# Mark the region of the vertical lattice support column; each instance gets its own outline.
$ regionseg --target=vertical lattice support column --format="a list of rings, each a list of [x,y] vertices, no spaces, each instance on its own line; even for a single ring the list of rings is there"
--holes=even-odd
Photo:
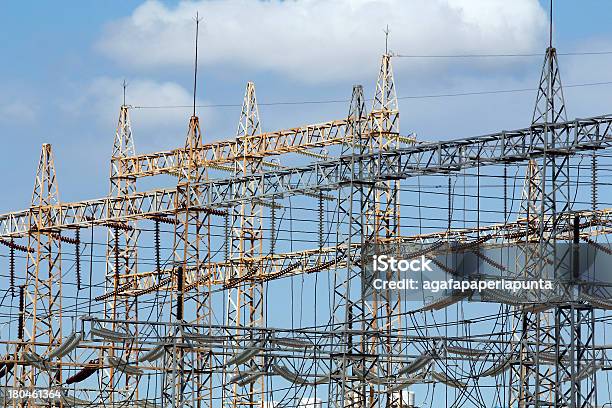
[[[539,204],[542,199],[542,178],[540,168],[536,160],[531,159],[528,163],[521,195],[521,206],[518,217],[518,222],[520,222],[523,217],[526,224],[525,228],[528,231],[538,231],[539,213]]]
[[[538,278],[549,279],[561,278],[557,273],[570,254],[569,249],[558,249],[558,236],[566,227],[560,224],[559,214],[570,210],[570,189],[569,156],[557,154],[556,149],[559,142],[567,142],[559,139],[569,134],[549,129],[548,124],[566,120],[565,104],[555,48],[549,47],[546,52],[532,124],[544,126],[543,139],[544,153],[541,170],[541,196],[539,215],[538,252],[533,270]],[[539,401],[555,399],[562,393],[563,383],[556,382],[557,372],[563,363],[558,360],[552,365],[542,361],[542,355],[554,351],[554,344],[558,341],[557,334],[564,329],[557,327],[558,322],[550,310],[540,313],[525,312],[533,316],[526,318],[526,330],[534,335],[538,346],[535,369],[531,371],[536,387],[532,387],[534,398],[533,406],[541,406]],[[561,294],[567,299],[569,294],[562,285]],[[547,264],[552,265],[552,269],[547,268]]]
[[[166,405],[185,407],[212,407],[210,360],[210,353],[197,347],[193,350],[184,348],[181,344],[188,341],[184,336],[183,322],[192,322],[207,326],[211,324],[211,309],[210,286],[196,283],[205,279],[201,274],[208,270],[202,267],[210,259],[210,223],[209,212],[198,209],[201,195],[200,185],[208,179],[207,169],[199,164],[203,143],[198,116],[193,115],[190,119],[183,160],[186,164],[178,177],[176,201],[176,218],[173,251],[174,262],[172,307],[173,321],[179,325],[168,332],[175,343],[172,352],[166,353],[164,362],[167,370],[164,376],[164,401]]]
[[[263,206],[254,200],[250,200],[230,208],[230,248],[231,278],[238,279],[238,284],[228,290],[227,325],[236,327],[235,336],[230,345],[230,355],[246,347],[255,345],[260,339],[248,337],[241,327],[260,327],[264,325],[263,284],[259,282],[250,282],[248,277],[262,267],[259,260],[263,250],[263,235],[262,224]],[[238,149],[234,166],[234,176],[238,177],[255,174],[261,171],[262,159],[256,154],[263,142],[257,135],[261,133],[261,128],[254,84],[248,81],[237,131]],[[263,398],[265,388],[263,375],[252,383],[241,386],[237,384],[229,384],[229,377],[239,372],[263,370],[263,362],[262,358],[254,357],[240,366],[228,367],[225,380],[227,405],[233,407],[251,407]],[[257,184],[247,184],[239,194],[244,197],[252,196],[257,188]]]
[[[136,282],[138,258],[137,250],[139,233],[135,220],[108,226],[106,253],[106,266],[105,291],[114,294],[105,301],[105,318],[128,321],[138,321],[138,302],[136,297],[124,296],[119,296],[120,288],[128,289],[138,287]],[[128,162],[120,159],[136,155],[135,151],[128,106],[124,104],[120,108],[120,112],[114,140],[110,166],[110,184],[109,197],[116,197],[126,196],[136,192],[136,178],[125,175],[133,171]],[[137,398],[138,392],[138,377],[120,373],[111,367],[106,372],[109,376],[101,378],[103,390],[116,389],[122,399]],[[109,343],[109,349],[100,351],[102,362],[105,356],[118,356],[127,361],[137,352],[133,347],[137,338],[137,328],[134,324],[122,327],[112,324],[111,329],[129,332],[133,340],[126,341],[121,344]],[[118,206],[108,209],[109,214],[125,214],[129,209]],[[109,401],[113,401],[116,393],[111,393]]]
[[[386,54],[382,57],[372,109],[369,115],[369,127],[368,148],[370,153],[393,150],[399,147],[399,109],[391,61],[391,55]],[[390,244],[400,233],[400,225],[399,198],[400,184],[398,180],[378,183],[375,188],[375,200],[366,203],[367,207],[367,219],[365,224],[368,238],[374,243],[379,244],[386,242]],[[364,318],[365,324],[364,330],[377,330],[382,329],[384,333],[384,339],[371,339],[366,347],[367,351],[372,354],[383,354],[387,355],[400,352],[401,346],[396,338],[392,339],[391,332],[400,328],[401,299],[398,291],[387,291],[376,293],[372,301],[367,304],[370,313]],[[387,377],[392,375],[397,367],[389,360],[373,374],[380,377]],[[378,406],[377,396],[381,394],[377,385],[373,384],[368,406]],[[387,399],[387,405],[393,406],[398,404],[397,395],[388,394]],[[390,280],[399,279],[399,276],[388,276]]]
[[[518,276],[525,279],[553,279],[548,264],[557,265],[556,240],[557,232],[553,229],[550,234],[544,234],[547,228],[556,226],[556,218],[559,183],[569,187],[569,175],[566,171],[557,172],[558,160],[553,152],[549,152],[556,142],[556,131],[542,132],[542,143],[545,147],[544,157],[539,165],[535,160],[529,163],[523,195],[522,211],[527,217],[525,242],[518,247],[519,265]],[[522,309],[518,312],[520,323],[520,343],[516,363],[512,365],[510,376],[510,407],[516,404],[520,407],[538,407],[546,403],[552,403],[556,389],[554,365],[543,360],[540,356],[554,354],[554,317],[550,311],[533,311]],[[551,46],[547,50],[538,89],[532,122],[532,126],[542,126],[548,129],[548,124],[565,119],[565,109],[555,50]],[[546,302],[541,292],[527,294],[533,301]],[[558,175],[564,175],[566,180],[557,180]]]
[[[43,357],[52,349],[60,345],[62,340],[62,280],[61,257],[61,239],[59,231],[50,227],[58,222],[60,217],[58,189],[51,144],[43,144],[30,208],[30,227],[33,232],[28,237],[25,296],[24,301],[25,343],[23,350]],[[19,374],[16,378],[21,388],[31,391],[35,388],[48,389],[59,387],[62,382],[61,359],[55,359],[50,366],[58,370],[57,374],[49,369],[44,370],[34,365],[22,366]]]
[[[367,202],[374,202],[374,188],[368,183],[358,183],[362,170],[362,162],[355,157],[366,153],[365,132],[368,126],[362,86],[354,86],[348,118],[348,127],[342,155],[352,170],[345,187],[339,190],[336,240],[338,251],[336,255],[337,262],[333,282],[334,287],[332,316],[333,329],[341,332],[337,340],[338,343],[332,355],[332,369],[341,376],[333,380],[329,388],[329,403],[331,407],[339,408],[364,406],[366,399],[365,383],[363,377],[365,362],[362,351],[361,336],[351,332],[357,331],[359,319],[364,315],[364,302],[361,295],[361,249],[366,239],[364,225],[365,218],[363,209]]]
[[[555,47],[549,47],[546,53],[532,125],[544,127],[545,131],[541,133],[542,137],[541,143],[544,147],[544,153],[541,171],[541,183],[542,199],[540,203],[540,214],[541,218],[539,235],[541,239],[540,244],[539,270],[544,270],[544,264],[553,260],[555,265],[561,265],[569,255],[569,251],[559,252],[556,245],[559,233],[566,227],[560,225],[561,220],[558,214],[567,212],[571,209],[569,155],[561,154],[556,150],[559,144],[567,145],[570,136],[568,132],[559,131],[549,127],[550,124],[567,120],[565,114],[565,106]],[[546,235],[545,231],[553,231]]]
[[[529,187],[537,192],[538,197],[529,197],[530,203],[526,206],[529,213],[527,239],[521,250],[524,260],[519,276],[529,279],[568,279],[560,274],[571,253],[570,246],[558,247],[559,236],[566,228],[558,214],[571,211],[570,176],[570,157],[557,151],[558,144],[567,144],[570,133],[551,128],[550,124],[565,120],[565,106],[555,47],[550,46],[547,50],[541,75],[532,126],[544,128],[538,141],[544,148],[539,173],[539,180],[531,181]],[[571,385],[572,381],[559,381],[564,372],[573,372],[584,363],[579,360],[558,358],[559,355],[571,355],[573,351],[562,348],[570,345],[561,338],[566,331],[582,330],[574,326],[579,319],[575,316],[569,319],[557,317],[566,315],[559,308],[565,306],[557,306],[555,313],[523,309],[521,313],[521,337],[519,354],[510,376],[510,406],[537,407],[562,401],[564,405],[556,405],[574,407],[576,388]],[[574,303],[571,286],[562,283],[557,294],[567,302]],[[583,394],[595,398],[594,372],[587,372],[583,382],[593,389]],[[533,301],[545,303],[549,300],[541,293],[532,293]],[[541,357],[547,355],[556,355],[553,364]],[[590,406],[594,400],[583,402],[583,406]],[[558,324],[568,324],[572,327],[563,327]],[[570,308],[570,313],[576,313],[574,308]]]
[[[511,364],[509,379],[510,383],[509,406],[533,406],[539,401],[551,401],[554,379],[551,365],[540,361],[541,353],[554,354],[554,333],[550,328],[552,321],[549,313],[532,313],[517,307],[515,314],[516,341],[518,345],[516,352],[517,359]],[[518,222],[524,223],[525,235],[525,241],[517,247],[517,265],[521,266],[516,275],[522,279],[536,279],[543,272],[538,270],[539,262],[539,226],[542,221],[541,204],[543,197],[543,182],[540,167],[536,160],[530,160],[526,172],[521,198],[521,206],[518,217]],[[542,293],[532,293],[533,301]]]
[[[542,178],[549,181],[548,187],[545,180],[542,185],[543,195],[541,206],[542,214],[546,215],[542,220],[540,227],[540,240],[539,269],[544,269],[544,263],[553,260],[553,278],[567,281],[571,276],[561,276],[562,266],[570,259],[572,250],[570,245],[558,246],[558,237],[568,226],[559,215],[572,211],[572,198],[570,180],[570,156],[557,153],[558,144],[568,144],[569,133],[547,128],[548,124],[567,120],[565,116],[565,103],[555,48],[549,47],[547,51],[540,86],[539,96],[546,90],[548,98],[539,97],[534,116],[534,123],[542,123],[546,130],[543,141],[544,151]],[[561,318],[555,320],[554,342],[557,346],[555,395],[556,406],[581,407],[594,407],[597,399],[596,393],[595,370],[579,371],[593,363],[585,352],[576,352],[574,343],[568,340],[567,332],[572,332],[576,336],[584,330],[589,331],[589,336],[594,336],[594,328],[580,308],[572,306],[557,306],[556,315]],[[560,291],[565,300],[574,304],[576,300],[573,285],[560,285]],[[564,381],[567,372],[580,372],[580,376],[568,381]],[[567,313],[573,313],[572,318],[564,318]],[[568,355],[574,357],[567,359],[559,356]]]
[[[395,87],[394,77],[391,62],[391,55],[386,54],[382,56],[379,74],[377,79],[376,88],[372,109],[369,115],[370,125],[370,134],[368,138],[370,142],[376,147],[380,147],[387,150],[396,147],[399,142],[399,110]]]
[[[556,307],[555,318],[556,358],[559,363],[556,375],[556,379],[559,389],[556,395],[555,407],[588,408],[595,407],[595,373],[596,356],[594,346],[594,309],[587,305],[576,305],[572,304]]]

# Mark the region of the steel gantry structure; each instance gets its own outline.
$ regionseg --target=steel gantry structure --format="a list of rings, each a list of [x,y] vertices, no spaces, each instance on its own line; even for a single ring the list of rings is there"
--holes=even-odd
[[[579,276],[556,276],[580,242],[605,255],[612,252],[602,241],[610,232],[612,210],[597,206],[597,162],[593,158],[590,208],[581,207],[575,197],[584,184],[575,160],[612,147],[612,114],[567,121],[555,48],[547,49],[533,119],[530,127],[447,141],[428,142],[400,134],[398,106],[390,54],[383,54],[371,109],[367,110],[362,86],[354,86],[347,118],[273,132],[263,132],[253,83],[248,82],[235,138],[207,144],[194,106],[184,147],[151,154],[135,154],[128,104],[121,105],[111,160],[110,191],[106,197],[69,203],[60,201],[50,144],[43,146],[30,208],[0,215],[0,242],[8,252],[11,278],[5,299],[19,298],[18,306],[7,305],[6,330],[0,338],[7,351],[0,364],[2,406],[102,406],[125,407],[247,407],[304,406],[318,399],[333,407],[405,407],[405,388],[432,387],[430,406],[490,406],[501,402],[512,407],[596,407],[598,374],[610,365],[608,347],[596,341],[595,331],[608,322],[595,311],[612,309],[608,282],[596,284]],[[395,245],[418,245],[420,255],[470,250],[505,277],[548,278],[562,282],[558,291],[545,299],[532,292],[519,299],[501,291],[476,296],[457,294],[418,304],[389,290],[363,297],[365,247]],[[421,204],[422,181],[443,178],[449,219],[426,233],[408,221],[423,218],[422,211],[439,209],[439,203]],[[477,222],[456,219],[452,178],[477,181]],[[487,170],[503,182],[504,218],[481,223],[480,213],[500,214],[500,210],[481,208],[481,180]],[[301,291],[312,276],[314,291],[311,301],[301,298],[302,304],[313,305],[313,325],[293,322],[294,278],[301,278]],[[519,210],[507,212],[508,168],[515,168],[525,180]],[[447,318],[452,305],[470,306],[471,302],[500,308],[495,314],[476,309],[474,318]],[[139,191],[136,180],[160,175],[175,177],[175,187]],[[513,270],[493,258],[491,251],[510,246],[518,248]],[[104,270],[98,280],[95,258],[96,231],[104,232]],[[291,327],[275,324],[291,299]],[[320,281],[326,281],[327,305],[318,305]],[[492,399],[482,395],[488,380],[499,386]],[[89,261],[90,279],[83,283],[81,257]],[[411,180],[417,180],[418,204],[411,195]],[[436,383],[445,388],[443,399],[435,389]],[[33,392],[44,389],[58,391],[56,395]],[[448,327],[467,332],[450,336]],[[29,391],[16,398],[12,388]],[[66,246],[75,248],[73,256],[66,255]],[[562,252],[558,243],[573,244]]]

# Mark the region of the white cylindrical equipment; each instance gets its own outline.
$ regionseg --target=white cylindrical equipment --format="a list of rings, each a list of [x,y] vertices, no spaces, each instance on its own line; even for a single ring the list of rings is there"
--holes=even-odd
[[[408,408],[414,408],[415,406],[415,392],[413,391],[408,391],[407,394],[408,399],[407,404],[408,402]]]

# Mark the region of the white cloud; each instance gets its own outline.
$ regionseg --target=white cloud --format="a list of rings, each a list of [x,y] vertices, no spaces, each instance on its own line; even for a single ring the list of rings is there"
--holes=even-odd
[[[183,144],[187,129],[193,97],[189,90],[176,83],[145,79],[128,80],[126,104],[143,106],[149,108],[140,108],[136,106],[131,109],[132,126],[135,136],[136,148],[140,151],[145,151],[171,148]],[[66,113],[86,119],[91,118],[100,126],[105,129],[112,130],[116,125],[119,113],[119,108],[122,103],[122,86],[123,78],[99,77],[94,79],[88,84],[78,89],[78,96],[71,99],[62,101],[61,107]],[[198,110],[203,130],[209,125],[215,113],[210,109]],[[198,106],[208,102],[196,99]],[[167,108],[167,106],[182,106],[179,108]],[[160,109],[152,108],[156,106],[164,106]]]
[[[144,79],[138,79],[128,82],[127,93],[127,105],[133,101],[138,104],[146,107],[165,106],[188,106],[192,104],[192,95],[182,86],[173,82],[161,82]],[[93,105],[94,111],[105,117],[111,116],[117,118],[118,109],[122,102],[122,80],[117,78],[99,77],[91,82],[82,98],[88,98]],[[172,122],[179,122],[188,117],[188,109],[152,109],[136,109],[139,119],[149,127],[154,128],[167,125]]]
[[[175,6],[168,6],[157,1],[148,1],[136,9],[130,17],[110,23],[96,46],[105,54],[125,66],[137,69],[188,67],[193,64],[194,16],[197,10],[205,20],[202,28],[200,53],[202,64],[232,66],[271,71],[307,81],[328,81],[349,77],[359,79],[376,69],[377,60],[384,47],[383,27],[388,23],[391,29],[390,49],[399,53],[422,54],[441,54],[475,52],[525,52],[540,48],[546,25],[545,12],[536,0],[333,0],[296,0],[280,1],[215,0],[194,2],[182,2]],[[438,60],[428,64],[448,64]]]
[[[36,111],[35,107],[31,104],[25,101],[17,100],[2,100],[0,103],[0,121],[7,122],[11,121],[32,120],[36,117]]]

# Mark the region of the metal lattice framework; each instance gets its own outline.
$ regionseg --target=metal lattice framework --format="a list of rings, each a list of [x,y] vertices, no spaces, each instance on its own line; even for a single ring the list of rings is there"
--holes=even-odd
[[[375,182],[393,179],[402,179],[439,172],[447,172],[508,162],[526,161],[543,155],[543,141],[551,130],[567,136],[565,141],[557,142],[554,150],[549,154],[570,155],[583,151],[609,148],[612,143],[612,116],[600,116],[543,126],[535,125],[528,128],[447,142],[425,143],[412,147],[403,147],[392,151],[360,155],[359,160],[364,169],[358,181]],[[265,171],[254,175],[204,182],[198,187],[203,192],[194,198],[193,206],[202,209],[221,207],[253,199],[262,199],[323,191],[338,188],[348,181],[352,172],[351,157],[344,156],[334,160],[318,162],[305,166],[272,171]],[[108,197],[71,203],[62,203],[49,211],[53,212],[53,222],[49,228],[71,228],[120,222],[149,216],[170,215],[175,211],[176,189],[161,189],[137,193],[120,198]],[[20,237],[27,234],[31,229],[27,222],[29,209],[0,215],[0,238]],[[240,189],[249,184],[255,188],[253,196],[245,197],[239,193]],[[126,208],[128,213],[124,215],[115,208]]]
[[[331,407],[400,407],[407,387],[439,384],[454,391],[454,402],[446,401],[447,406],[488,406],[476,390],[488,379],[507,391],[503,401],[513,407],[596,407],[596,372],[610,366],[608,348],[595,338],[596,309],[612,309],[607,283],[596,292],[588,283],[564,279],[563,290],[552,299],[530,294],[521,300],[502,295],[470,299],[487,305],[501,304],[497,318],[511,322],[500,325],[489,317],[440,323],[434,315],[468,296],[445,298],[413,308],[407,300],[387,290],[367,299],[363,297],[364,249],[372,245],[419,244],[423,255],[477,248],[492,249],[516,246],[515,270],[507,270],[483,251],[474,253],[505,276],[539,279],[578,254],[580,241],[603,253],[612,252],[596,240],[611,233],[612,209],[596,209],[596,181],[589,209],[573,208],[572,179],[578,176],[571,158],[612,146],[612,114],[567,121],[555,49],[547,49],[532,125],[526,128],[449,141],[424,142],[400,135],[398,106],[390,54],[383,55],[371,111],[366,111],[363,87],[354,86],[347,118],[263,134],[253,83],[248,82],[235,138],[206,144],[196,112],[190,117],[185,146],[171,151],[136,155],[127,105],[121,106],[111,161],[110,192],[107,197],[70,203],[60,202],[50,144],[43,146],[32,202],[28,209],[0,215],[0,244],[24,253],[25,272],[17,335],[2,341],[9,351],[0,363],[3,406],[38,405],[135,407],[263,407],[282,394],[285,406],[297,406],[310,389]],[[480,184],[481,171],[500,165],[524,168],[525,182],[516,219],[454,228],[452,179],[473,170]],[[327,321],[311,327],[274,327],[267,321],[287,305],[268,297],[271,284],[285,284],[319,275],[328,277],[330,289]],[[106,232],[103,284],[85,307],[80,302],[80,274],[74,310],[81,323],[69,322],[62,309],[67,270],[62,244],[75,245],[77,271],[84,242],[80,230],[91,229],[90,251],[94,249],[94,228]],[[409,181],[424,178],[437,176],[448,178],[448,225],[435,231],[409,234],[406,220],[425,207],[401,200]],[[6,399],[9,384],[16,388],[61,390],[61,396],[52,401]],[[137,191],[136,179],[164,174],[176,177],[175,188]],[[477,329],[462,336],[438,331],[452,325]],[[314,219],[297,219],[291,211],[304,210]],[[291,223],[310,222],[303,232]],[[155,233],[152,244],[144,241],[149,230]],[[573,244],[560,254],[557,243]],[[306,234],[305,243],[292,238],[297,233]],[[152,262],[145,261],[150,246],[154,248]],[[163,233],[171,236],[165,248],[161,243]],[[492,321],[493,331],[478,324]]]

